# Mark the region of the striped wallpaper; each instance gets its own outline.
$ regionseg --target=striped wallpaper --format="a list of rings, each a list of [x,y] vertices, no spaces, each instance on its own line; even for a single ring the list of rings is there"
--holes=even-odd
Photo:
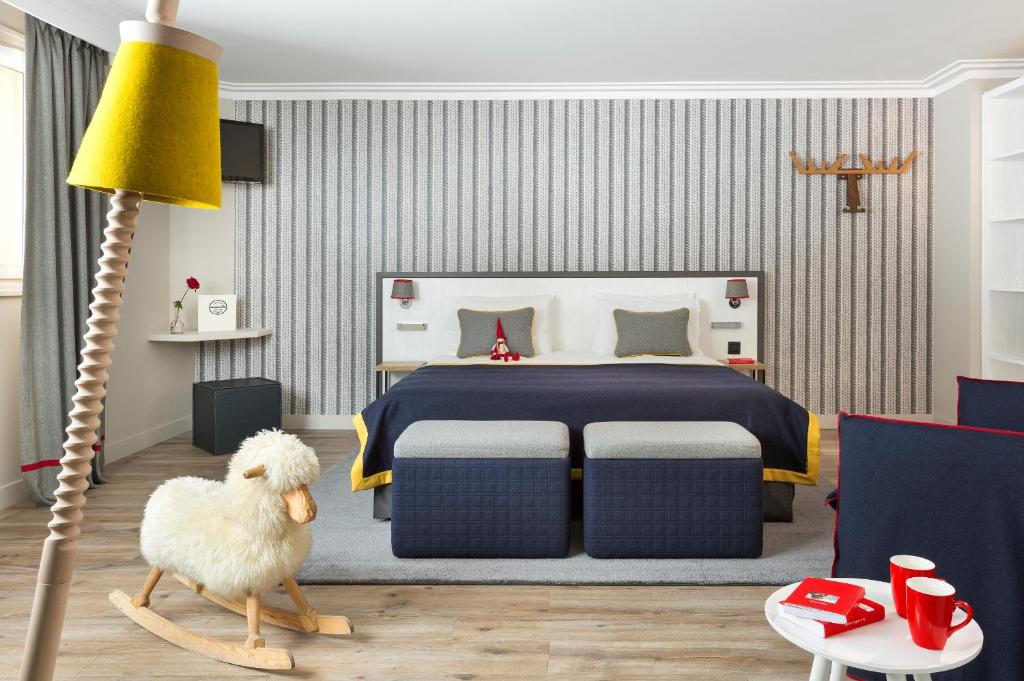
[[[286,412],[296,414],[352,414],[373,398],[373,280],[376,271],[764,270],[768,383],[817,412],[928,413],[931,409],[931,101],[927,99],[736,99],[730,100],[396,101],[238,101],[236,118],[267,125],[269,179],[264,185],[238,185],[236,204],[236,286],[244,325],[273,327],[271,339],[203,345],[196,370],[201,379],[259,375],[283,381]],[[918,160],[905,175],[866,177],[860,186],[867,214],[841,215],[843,190],[835,176],[797,176],[787,155],[791,149],[819,160],[864,153],[877,160],[920,150]]]

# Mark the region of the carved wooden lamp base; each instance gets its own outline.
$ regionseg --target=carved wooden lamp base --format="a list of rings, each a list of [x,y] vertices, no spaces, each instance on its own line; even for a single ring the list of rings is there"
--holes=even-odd
[[[50,532],[44,543],[35,595],[21,671],[21,681],[44,681],[53,675],[73,569],[76,546],[91,466],[111,359],[130,251],[141,199],[141,194],[119,190],[112,196],[92,299],[73,401],[58,481],[56,501],[51,508],[52,518],[48,525]]]

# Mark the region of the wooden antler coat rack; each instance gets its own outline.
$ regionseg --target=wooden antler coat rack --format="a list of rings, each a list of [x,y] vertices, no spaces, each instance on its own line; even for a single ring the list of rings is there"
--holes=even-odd
[[[846,181],[846,204],[841,212],[848,213],[862,213],[866,210],[861,204],[859,189],[859,180],[866,174],[901,174],[906,172],[910,167],[917,154],[915,149],[900,165],[898,156],[886,167],[883,162],[875,166],[864,153],[859,155],[863,165],[861,169],[841,167],[848,155],[841,153],[831,165],[819,167],[815,163],[812,158],[808,157],[806,164],[802,164],[796,151],[790,151],[790,157],[794,167],[800,175],[837,175],[841,181]]]

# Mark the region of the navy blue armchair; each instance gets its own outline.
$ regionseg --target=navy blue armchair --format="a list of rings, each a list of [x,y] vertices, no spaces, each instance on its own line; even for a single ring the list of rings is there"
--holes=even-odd
[[[926,424],[847,414],[840,415],[840,464],[833,576],[888,580],[888,558],[894,554],[922,555],[936,561],[939,575],[957,587],[958,596],[972,604],[987,641],[980,656],[966,667],[936,675],[936,681],[1019,681],[1024,678],[1024,474],[1024,431],[1024,405],[1024,384],[960,378],[959,425]],[[851,670],[856,677],[881,680],[879,675]]]

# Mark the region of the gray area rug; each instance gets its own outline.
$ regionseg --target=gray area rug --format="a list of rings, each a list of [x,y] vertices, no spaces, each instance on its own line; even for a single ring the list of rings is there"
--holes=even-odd
[[[390,522],[371,518],[373,494],[369,491],[354,493],[350,491],[349,472],[355,451],[327,471],[311,491],[318,506],[318,517],[311,525],[313,543],[311,552],[296,578],[303,584],[370,584],[375,583],[452,584],[658,584],[683,585],[733,584],[784,585],[811,576],[828,576],[831,564],[834,512],[823,504],[827,489],[796,485],[793,523],[766,523],[764,527],[764,553],[759,559],[592,559],[582,551],[582,525],[574,523],[570,556],[562,559],[402,559],[392,556],[390,544]]]

